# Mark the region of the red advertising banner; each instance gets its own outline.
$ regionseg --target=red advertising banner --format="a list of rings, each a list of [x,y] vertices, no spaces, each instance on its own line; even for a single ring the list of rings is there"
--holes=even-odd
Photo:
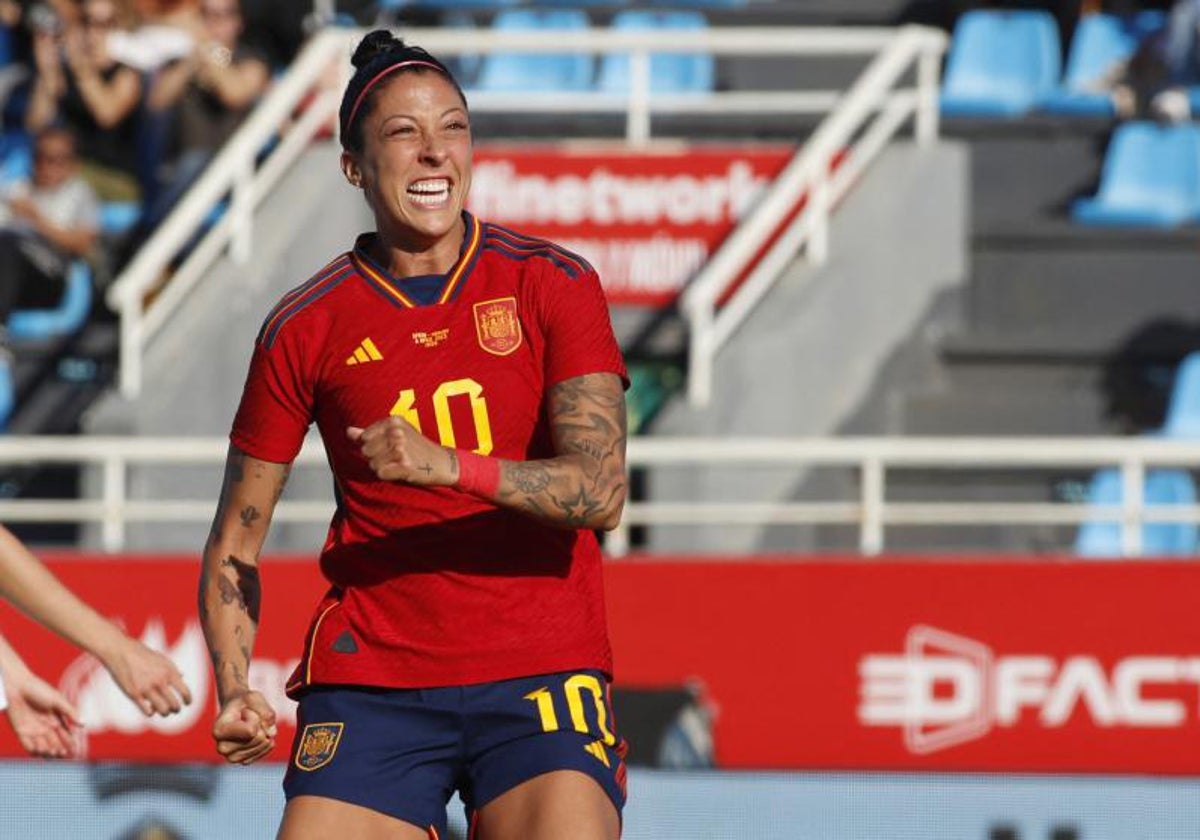
[[[592,147],[480,145],[476,147],[469,208],[482,219],[553,241],[585,257],[597,269],[611,304],[660,306],[672,301],[688,279],[698,270],[794,154],[794,147],[779,145],[677,147],[643,150]]]
[[[716,714],[713,732],[717,766],[731,768],[1200,774],[1200,565],[1182,561],[1096,562],[1047,560],[894,558],[885,560],[831,558],[819,560],[628,560],[609,562],[606,579],[618,685],[649,689],[698,684]],[[38,672],[77,700],[87,724],[87,755],[100,759],[216,761],[208,733],[216,708],[207,656],[195,613],[196,563],[173,558],[51,558],[51,566],[72,588],[154,647],[169,651],[196,694],[196,703],[181,716],[146,721],[92,660],[5,608],[0,625]],[[270,558],[263,562],[263,619],[250,677],[282,713],[281,744],[271,758],[283,761],[294,730],[294,707],[282,697],[282,685],[298,655],[311,609],[323,587],[313,562]],[[22,754],[8,727],[0,727],[0,757]]]

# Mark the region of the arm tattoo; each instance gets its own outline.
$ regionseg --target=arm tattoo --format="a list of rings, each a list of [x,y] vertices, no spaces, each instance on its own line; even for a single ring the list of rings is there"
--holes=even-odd
[[[260,519],[261,515],[257,509],[251,505],[244,508],[240,513],[240,517],[243,527],[250,528],[256,519]]]
[[[504,462],[502,468],[503,483],[500,499],[540,518],[575,528],[597,527],[612,520],[623,502],[625,487],[624,456],[627,432],[623,390],[613,374],[579,376],[557,384],[549,394],[550,428],[558,457],[571,456],[573,464],[554,459],[542,461]]]
[[[236,577],[236,584],[223,575],[218,575],[218,582],[222,603],[227,604],[236,603],[256,625],[259,621],[261,604],[261,586],[258,567],[230,556],[221,562],[222,567],[229,567],[233,569]]]
[[[551,480],[548,469],[544,465],[537,462],[508,462],[503,465],[508,478],[521,493],[530,494],[536,494],[545,490],[549,485]]]

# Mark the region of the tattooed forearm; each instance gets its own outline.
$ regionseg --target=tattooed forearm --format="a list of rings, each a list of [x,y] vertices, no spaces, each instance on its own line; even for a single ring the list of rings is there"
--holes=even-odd
[[[216,677],[216,687],[222,703],[250,689],[247,681],[261,612],[262,588],[257,562],[275,507],[287,481],[290,465],[260,460],[231,445],[227,458],[220,498],[204,556],[200,577],[198,610]]]
[[[578,377],[559,384],[551,390],[548,409],[556,457],[540,461],[502,462],[501,481],[496,500],[550,523],[572,528],[612,528],[618,523],[626,491],[625,466],[626,424],[623,389],[619,378],[611,373]]]

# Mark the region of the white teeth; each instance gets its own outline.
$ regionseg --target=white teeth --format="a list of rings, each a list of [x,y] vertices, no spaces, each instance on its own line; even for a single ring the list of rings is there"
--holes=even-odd
[[[449,182],[445,179],[431,179],[413,183],[408,188],[408,192],[413,193],[446,193],[449,189]]]
[[[450,182],[446,179],[427,179],[410,184],[407,190],[409,201],[420,206],[432,207],[439,206],[448,202],[450,193]]]

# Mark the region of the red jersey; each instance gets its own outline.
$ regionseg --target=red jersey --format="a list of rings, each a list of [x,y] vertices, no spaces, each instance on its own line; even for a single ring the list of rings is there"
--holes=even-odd
[[[545,398],[553,384],[588,373],[626,374],[597,275],[584,260],[553,244],[520,235],[465,214],[466,234],[459,259],[446,275],[396,279],[366,255],[363,238],[309,281],[286,294],[262,326],[231,435],[232,444],[253,457],[282,464],[293,460],[312,421],[319,427],[335,479],[337,506],[319,562],[332,587],[315,611],[301,661],[287,688],[292,695],[311,684],[354,684],[403,688],[467,684],[582,668],[611,672],[598,545],[594,532],[554,528],[449,487],[420,487],[378,480],[345,432],[394,413],[403,417],[440,444],[516,461],[554,457]]]

